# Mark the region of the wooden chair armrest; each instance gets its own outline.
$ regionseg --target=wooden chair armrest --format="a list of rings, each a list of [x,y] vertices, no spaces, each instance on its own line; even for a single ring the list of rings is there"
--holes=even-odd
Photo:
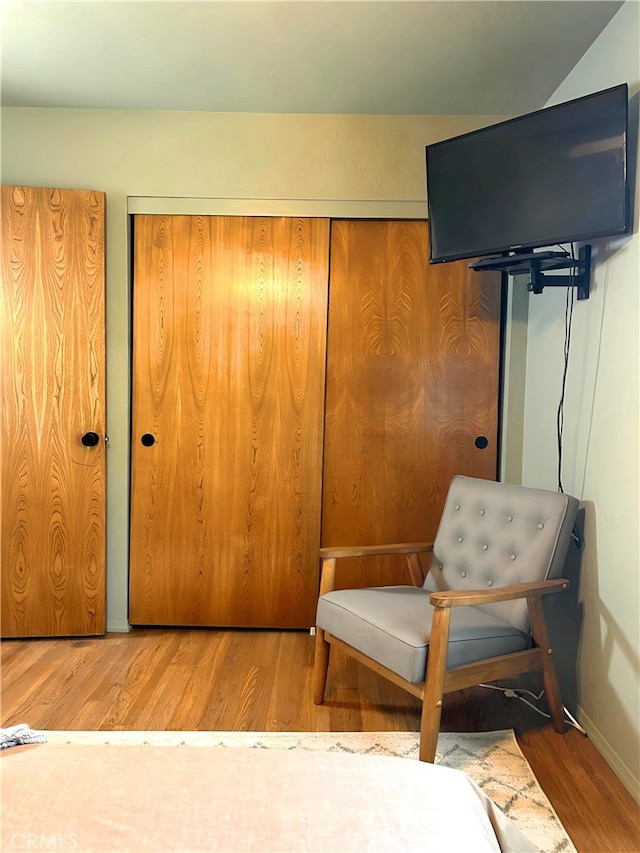
[[[416,586],[421,586],[424,580],[424,572],[421,568],[417,554],[432,551],[433,543],[420,542],[418,543],[402,543],[374,546],[346,546],[326,547],[320,549],[320,596],[335,589],[336,559],[340,558],[381,555],[403,554],[407,557],[412,583]]]
[[[442,591],[431,593],[430,602],[436,608],[446,608],[458,606],[470,606],[494,603],[522,598],[538,597],[546,594],[553,593],[568,589],[569,581],[563,578],[550,580],[517,584],[482,590],[462,590]]]
[[[352,557],[395,554],[403,554],[420,553],[432,551],[433,547],[433,543],[420,542],[416,543],[403,543],[382,545],[366,546],[336,546],[320,548],[320,560],[335,559],[345,557]]]

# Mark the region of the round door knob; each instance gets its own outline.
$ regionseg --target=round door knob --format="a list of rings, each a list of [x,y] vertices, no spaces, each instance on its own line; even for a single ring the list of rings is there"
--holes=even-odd
[[[155,438],[151,433],[146,433],[141,436],[141,443],[146,447],[151,447],[155,442]]]
[[[90,431],[83,435],[81,440],[83,445],[87,447],[93,447],[97,445],[100,440],[99,436],[96,432]]]
[[[479,449],[485,449],[488,445],[488,440],[485,436],[481,435],[475,439],[475,446]]]

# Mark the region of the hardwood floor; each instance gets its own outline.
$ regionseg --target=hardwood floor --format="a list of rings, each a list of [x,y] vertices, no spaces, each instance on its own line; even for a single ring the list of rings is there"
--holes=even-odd
[[[110,730],[385,731],[418,731],[421,703],[350,659],[335,653],[330,668],[326,703],[317,708],[312,701],[313,638],[303,632],[190,629],[134,629],[129,635],[113,634],[97,639],[4,641],[1,645],[2,727],[24,722],[37,729]],[[518,701],[505,699],[496,691],[479,688],[447,696],[441,729],[449,731],[477,731],[513,727],[521,747],[579,853],[634,853],[640,850],[640,809],[591,743],[574,729],[557,736],[544,719]]]

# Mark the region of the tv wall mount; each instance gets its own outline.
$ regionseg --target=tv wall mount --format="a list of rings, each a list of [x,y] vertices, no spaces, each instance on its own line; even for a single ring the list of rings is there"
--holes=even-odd
[[[471,269],[478,271],[497,270],[513,275],[529,275],[527,289],[536,294],[542,293],[544,287],[577,287],[577,300],[589,299],[591,258],[591,245],[584,245],[579,249],[578,258],[574,258],[564,251],[529,252],[515,252],[507,255],[485,258],[469,265]],[[549,275],[550,270],[569,270],[569,275]]]

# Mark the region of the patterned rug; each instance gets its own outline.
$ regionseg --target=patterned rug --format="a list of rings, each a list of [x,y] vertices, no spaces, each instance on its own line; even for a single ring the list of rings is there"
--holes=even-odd
[[[436,763],[465,772],[502,810],[543,853],[555,853],[559,851],[576,852],[554,810],[539,785],[515,738],[513,730],[482,733],[441,733],[439,737]],[[294,749],[392,756],[416,760],[418,753],[418,733],[399,732],[329,733],[198,732],[130,731],[62,732],[46,731],[49,742],[81,744],[137,744],[204,747],[208,746]]]

